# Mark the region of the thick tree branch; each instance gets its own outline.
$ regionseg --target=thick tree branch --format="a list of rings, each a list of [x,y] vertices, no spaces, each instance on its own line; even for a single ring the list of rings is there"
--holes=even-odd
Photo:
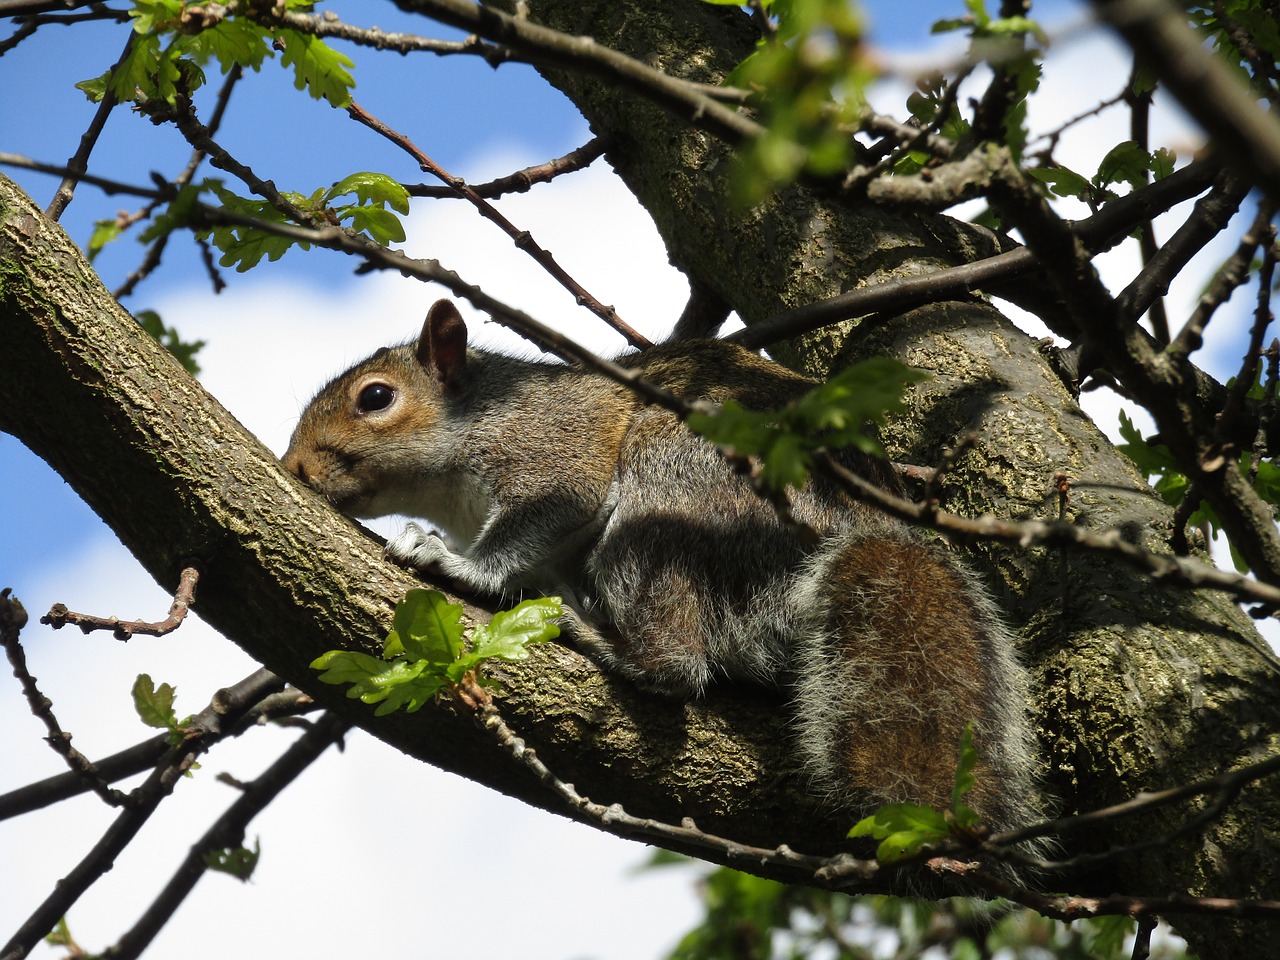
[[[6,344],[0,386],[0,429],[13,433],[60,472],[112,527],[158,582],[170,582],[192,556],[201,562],[200,610],[205,620],[324,705],[404,751],[534,804],[570,815],[554,794],[503,757],[469,718],[445,704],[375,720],[367,707],[316,681],[309,662],[332,647],[379,650],[395,603],[418,581],[382,560],[380,546],[300,485],[108,296],[71,242],[7,181],[0,177],[0,335]],[[501,668],[503,715],[561,777],[600,803],[624,797],[635,814],[674,823],[691,816],[710,832],[769,848],[785,841],[810,852],[831,851],[853,816],[824,808],[797,777],[781,710],[769,695],[729,690],[683,709],[603,676],[590,662],[556,645],[538,646],[528,660]],[[50,402],[35,405],[22,400],[29,383],[44,383]],[[468,604],[469,617],[483,620],[484,611]],[[53,274],[40,265],[59,263]]]

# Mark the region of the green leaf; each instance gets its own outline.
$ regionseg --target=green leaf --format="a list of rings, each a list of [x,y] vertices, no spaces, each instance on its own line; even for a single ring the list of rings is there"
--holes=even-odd
[[[461,622],[462,609],[460,605],[450,603],[439,591],[426,589],[411,589],[396,607],[393,630],[388,636],[384,653],[389,653],[394,643],[410,660],[425,660],[434,664],[447,664],[456,660],[463,647]]]
[[[96,78],[79,82],[73,86],[85,93],[86,97],[93,103],[100,103],[105,96],[110,79],[111,71],[108,70]]]
[[[1028,174],[1033,178],[1048,185],[1054,194],[1063,197],[1084,198],[1092,193],[1092,184],[1087,178],[1065,167],[1041,167],[1027,169]]]
[[[260,858],[260,843],[255,839],[255,846],[252,851],[243,846],[209,851],[204,852],[202,859],[209,870],[226,873],[246,883],[250,879]]]
[[[338,52],[316,37],[283,27],[277,27],[276,34],[283,47],[282,64],[293,67],[295,72],[295,87],[300,90],[305,88],[316,99],[327,99],[332,106],[342,108],[349,106],[351,99],[350,91],[356,84],[348,69],[355,65],[349,57]]]
[[[179,725],[173,707],[176,694],[175,688],[164,682],[157,688],[148,674],[139,674],[131,690],[135,710],[143,723],[151,727],[172,731]]]
[[[913,803],[887,804],[857,823],[848,834],[852,838],[868,836],[881,841],[876,856],[883,861],[892,861],[915,853],[923,846],[944,840],[958,828],[968,828],[980,822],[980,816],[963,800],[976,784],[974,772],[978,757],[973,745],[972,723],[968,723],[961,736],[958,760],[952,794],[950,810],[946,813]]]
[[[133,8],[129,12],[134,19],[133,30],[139,34],[147,34],[171,30],[176,25],[177,19],[182,13],[183,0],[135,0]]]
[[[409,210],[409,194],[405,187],[397,180],[384,174],[366,171],[352,174],[335,183],[324,195],[325,200],[330,201],[353,192],[362,205],[376,204],[387,205],[401,214],[407,214]]]
[[[927,844],[937,842],[948,837],[949,827],[943,814],[929,808],[909,803],[883,805],[873,814],[858,822],[849,833],[850,838],[869,836],[881,841],[876,852],[877,859],[888,862],[911,855]]]
[[[973,724],[969,722],[962,734],[959,749],[959,755],[952,795],[951,810],[953,825],[960,827],[969,827],[979,823],[980,817],[964,799],[976,784],[976,777],[973,772],[979,757],[973,745]]]
[[[66,947],[74,945],[75,941],[69,931],[69,927],[66,920],[65,915],[58,920],[54,928],[44,938],[44,942],[53,946],[61,946]]]
[[[424,672],[417,676],[409,677],[387,688],[385,700],[375,709],[375,715],[382,716],[403,708],[409,713],[416,712],[434,697],[438,691],[445,687],[450,682],[447,677],[433,674],[429,675]]]
[[[1177,155],[1175,151],[1162,147],[1153,152],[1151,167],[1152,173],[1155,180],[1160,180],[1171,174],[1176,163]]]
[[[1133,932],[1134,921],[1126,916],[1103,916],[1084,919],[1082,924],[1085,931],[1084,944],[1090,956],[1123,956],[1122,950],[1129,935]]]
[[[336,211],[340,220],[350,220],[350,225],[355,231],[365,233],[373,240],[384,246],[394,242],[403,242],[407,237],[401,220],[392,212],[378,207],[353,207],[342,207]]]
[[[207,344],[205,340],[183,341],[176,329],[165,326],[159,314],[152,310],[144,310],[136,313],[135,318],[145,330],[165,347],[183,366],[193,376],[198,376],[201,368],[195,358],[197,353]]]
[[[272,55],[271,34],[264,28],[250,20],[236,16],[222,18],[213,26],[193,35],[180,37],[175,46],[188,52],[199,62],[204,63],[216,58],[222,73],[227,73],[236,65],[258,71],[266,58]]]
[[[819,447],[834,449],[853,447],[867,453],[880,454],[879,445],[867,431],[869,425],[882,422],[888,414],[902,411],[906,388],[927,379],[927,375],[890,358],[884,357],[865,361],[848,368],[781,411],[746,411],[730,401],[714,414],[694,414],[687,419],[691,429],[736,454],[758,456],[762,463],[762,478],[776,490],[803,485],[811,467],[809,452]]]
[[[122,234],[123,230],[118,219],[113,218],[95,221],[94,227],[87,245],[87,252],[88,258],[91,263],[106,245],[116,239]]]
[[[559,636],[559,627],[553,621],[563,613],[560,597],[545,597],[523,601],[510,610],[495,614],[489,623],[476,629],[473,639],[473,653],[482,659],[497,658],[508,660],[521,660],[527,658],[529,645],[547,642]]]
[[[965,0],[965,6],[969,11],[977,25],[984,28],[990,21],[990,17],[986,10],[984,0]]]
[[[1177,462],[1170,450],[1162,445],[1152,445],[1146,441],[1125,412],[1119,411],[1119,433],[1125,442],[1117,445],[1117,449],[1130,458],[1144,476],[1163,475],[1170,471],[1179,472]]]
[[[1022,16],[1003,18],[992,21],[987,28],[992,35],[1029,35],[1042,45],[1048,45],[1049,37],[1036,20]]]
[[[1150,155],[1134,141],[1123,141],[1111,149],[1102,160],[1097,173],[1094,178],[1094,183],[1099,186],[1122,182],[1127,183],[1136,188],[1147,184],[1147,175],[1151,168],[1152,162]]]

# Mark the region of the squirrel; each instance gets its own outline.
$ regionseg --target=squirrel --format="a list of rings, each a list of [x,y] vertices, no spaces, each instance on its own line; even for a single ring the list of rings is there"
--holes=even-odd
[[[397,514],[430,519],[448,539],[411,524],[387,545],[387,556],[415,569],[440,573],[480,592],[499,596],[531,591],[564,597],[567,634],[607,668],[663,694],[694,699],[720,677],[790,688],[798,753],[816,788],[844,807],[906,800],[944,809],[950,803],[961,734],[971,721],[979,760],[969,802],[996,829],[1026,825],[1038,815],[1024,673],[995,605],[974,574],[936,543],[815,476],[791,497],[793,517],[819,534],[811,544],[736,474],[712,444],[695,435],[672,413],[646,404],[622,384],[575,366],[517,359],[467,347],[467,326],[450,300],[433,304],[417,341],[378,351],[323,387],[302,414],[283,460],[286,468],[352,518]],[[685,340],[662,344],[617,361],[678,395],[761,410],[778,409],[817,384],[769,360],[721,340]],[[841,451],[842,461],[868,479],[894,489],[896,476],[883,461],[855,451]]]

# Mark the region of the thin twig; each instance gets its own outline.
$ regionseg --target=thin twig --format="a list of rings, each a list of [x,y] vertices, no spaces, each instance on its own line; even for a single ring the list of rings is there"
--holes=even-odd
[[[320,718],[259,776],[243,786],[241,794],[191,848],[169,881],[134,924],[115,944],[99,955],[106,960],[132,960],[147,948],[208,869],[208,856],[218,851],[241,847],[249,823],[258,814],[332,745],[340,741],[351,725],[334,713],[326,713]]]
[[[523,193],[529,191],[534,184],[549,182],[559,175],[584,169],[605,153],[608,141],[606,137],[594,137],[582,146],[561,157],[523,169],[483,184],[471,185],[470,189],[478,196],[488,199],[492,199],[511,193]],[[410,196],[441,199],[456,198],[460,195],[454,187],[423,184],[405,184]]]
[[[67,167],[75,174],[83,173],[87,168],[88,160],[105,125],[107,119],[118,102],[109,83],[88,128],[82,136],[76,152],[67,162]],[[44,212],[49,219],[56,221],[72,200],[78,181],[78,176],[67,176],[62,181]],[[107,76],[113,76],[130,54],[136,35],[131,29],[128,34],[123,50]]]
[[[0,640],[3,644],[14,675],[19,681],[32,714],[44,724],[47,732],[46,741],[52,749],[62,757],[72,773],[85,789],[90,789],[110,806],[121,807],[129,803],[128,796],[112,788],[101,776],[93,763],[71,744],[71,735],[62,729],[53,712],[51,700],[40,691],[35,678],[27,668],[25,653],[18,636],[27,619],[26,612],[15,598],[10,601],[8,587],[0,592]]]
[[[0,795],[0,820],[10,819],[35,810],[45,808],[88,791],[93,787],[75,772],[67,772],[25,785]],[[104,782],[113,783],[153,768],[171,745],[168,733],[162,733],[95,762],[94,767],[99,778]],[[292,687],[264,697],[227,731],[227,736],[237,737],[250,729],[275,721],[301,716],[319,708],[309,696]]]
[[[1043,266],[1032,251],[1022,246],[978,261],[945,269],[919,277],[902,277],[876,283],[775,315],[727,338],[750,348],[758,348],[806,333],[825,325],[881,312],[891,315],[916,306],[956,296],[970,296],[976,288],[1017,299],[1000,286],[1043,271]],[[1202,191],[1212,182],[1216,167],[1198,161],[1143,189],[1112,202],[1091,218],[1073,223],[1071,228],[1092,254],[1104,252],[1129,235],[1134,228],[1155,213]]]
[[[510,47],[525,59],[536,64],[556,66],[607,79],[619,87],[641,95],[732,145],[739,144],[760,134],[763,129],[754,120],[707,95],[703,85],[680,80],[642,62],[597,43],[589,37],[573,37],[525,19],[465,0],[396,0],[397,6],[406,11],[420,14]]]
[[[175,630],[182,624],[195,600],[195,588],[199,578],[199,571],[194,567],[186,567],[181,572],[179,584],[166,618],[158,623],[137,620],[123,621],[114,616],[106,618],[69,611],[65,605],[60,603],[54,604],[49,613],[41,618],[41,623],[49,625],[56,630],[68,624],[79,627],[86,634],[96,630],[111,630],[116,639],[127,641],[132,635],[163,636]]]
[[[1180,275],[1191,259],[1228,226],[1249,191],[1249,186],[1234,176],[1224,175],[1208,194],[1198,200],[1190,214],[1166,244],[1156,249],[1154,239],[1142,243],[1144,266],[1116,300],[1121,316],[1137,320],[1149,310],[1159,306],[1173,279]],[[1162,324],[1153,320],[1153,334],[1158,344],[1167,345],[1170,341],[1167,318]],[[1142,238],[1152,237],[1149,221],[1140,226]]]
[[[612,306],[605,306],[567,273],[556,261],[551,253],[540,246],[528,231],[520,230],[460,178],[455,177],[441,167],[404,135],[393,129],[352,101],[348,108],[348,114],[355,120],[398,146],[412,157],[423,170],[430,173],[449,186],[458,196],[467,200],[487,219],[494,223],[514,241],[517,248],[529,255],[554,279],[573,295],[579,304],[585,306],[634,347],[642,349],[652,345],[649,340],[623,321]]]
[[[149,248],[140,266],[128,275],[123,284],[112,294],[119,301],[132,294],[139,283],[149,275],[159,264],[172,233],[167,231],[159,236]],[[228,73],[219,91],[208,127],[210,136],[216,135],[226,111],[232,91],[243,75],[242,67],[235,63]],[[190,183],[206,157],[204,152],[197,149],[193,153],[183,171],[170,183],[165,195],[167,199],[172,198],[177,192]],[[139,218],[150,217],[160,200],[150,203]],[[215,293],[225,285],[214,272]]]
[[[136,799],[120,813],[98,842],[54,888],[0,951],[0,960],[22,960],[90,886],[111,868],[119,854],[127,847],[156,809],[201,755],[226,735],[226,729],[263,697],[282,686],[284,682],[264,669],[231,688],[218,691],[209,705],[186,726],[188,737],[180,744],[170,749],[160,764],[134,793]]]

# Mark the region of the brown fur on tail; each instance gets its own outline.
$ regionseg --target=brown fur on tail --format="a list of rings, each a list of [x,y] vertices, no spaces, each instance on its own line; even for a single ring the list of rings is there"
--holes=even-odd
[[[796,617],[811,628],[798,630],[794,663],[800,748],[817,783],[841,802],[868,795],[882,802],[911,801],[942,809],[950,804],[961,735],[970,722],[979,759],[969,803],[997,829],[1023,825],[1035,819],[1030,730],[1022,708],[1026,701],[1024,674],[1016,661],[1013,644],[990,600],[969,571],[957,564],[940,547],[890,523],[874,523],[837,536],[814,556],[794,600]]]

